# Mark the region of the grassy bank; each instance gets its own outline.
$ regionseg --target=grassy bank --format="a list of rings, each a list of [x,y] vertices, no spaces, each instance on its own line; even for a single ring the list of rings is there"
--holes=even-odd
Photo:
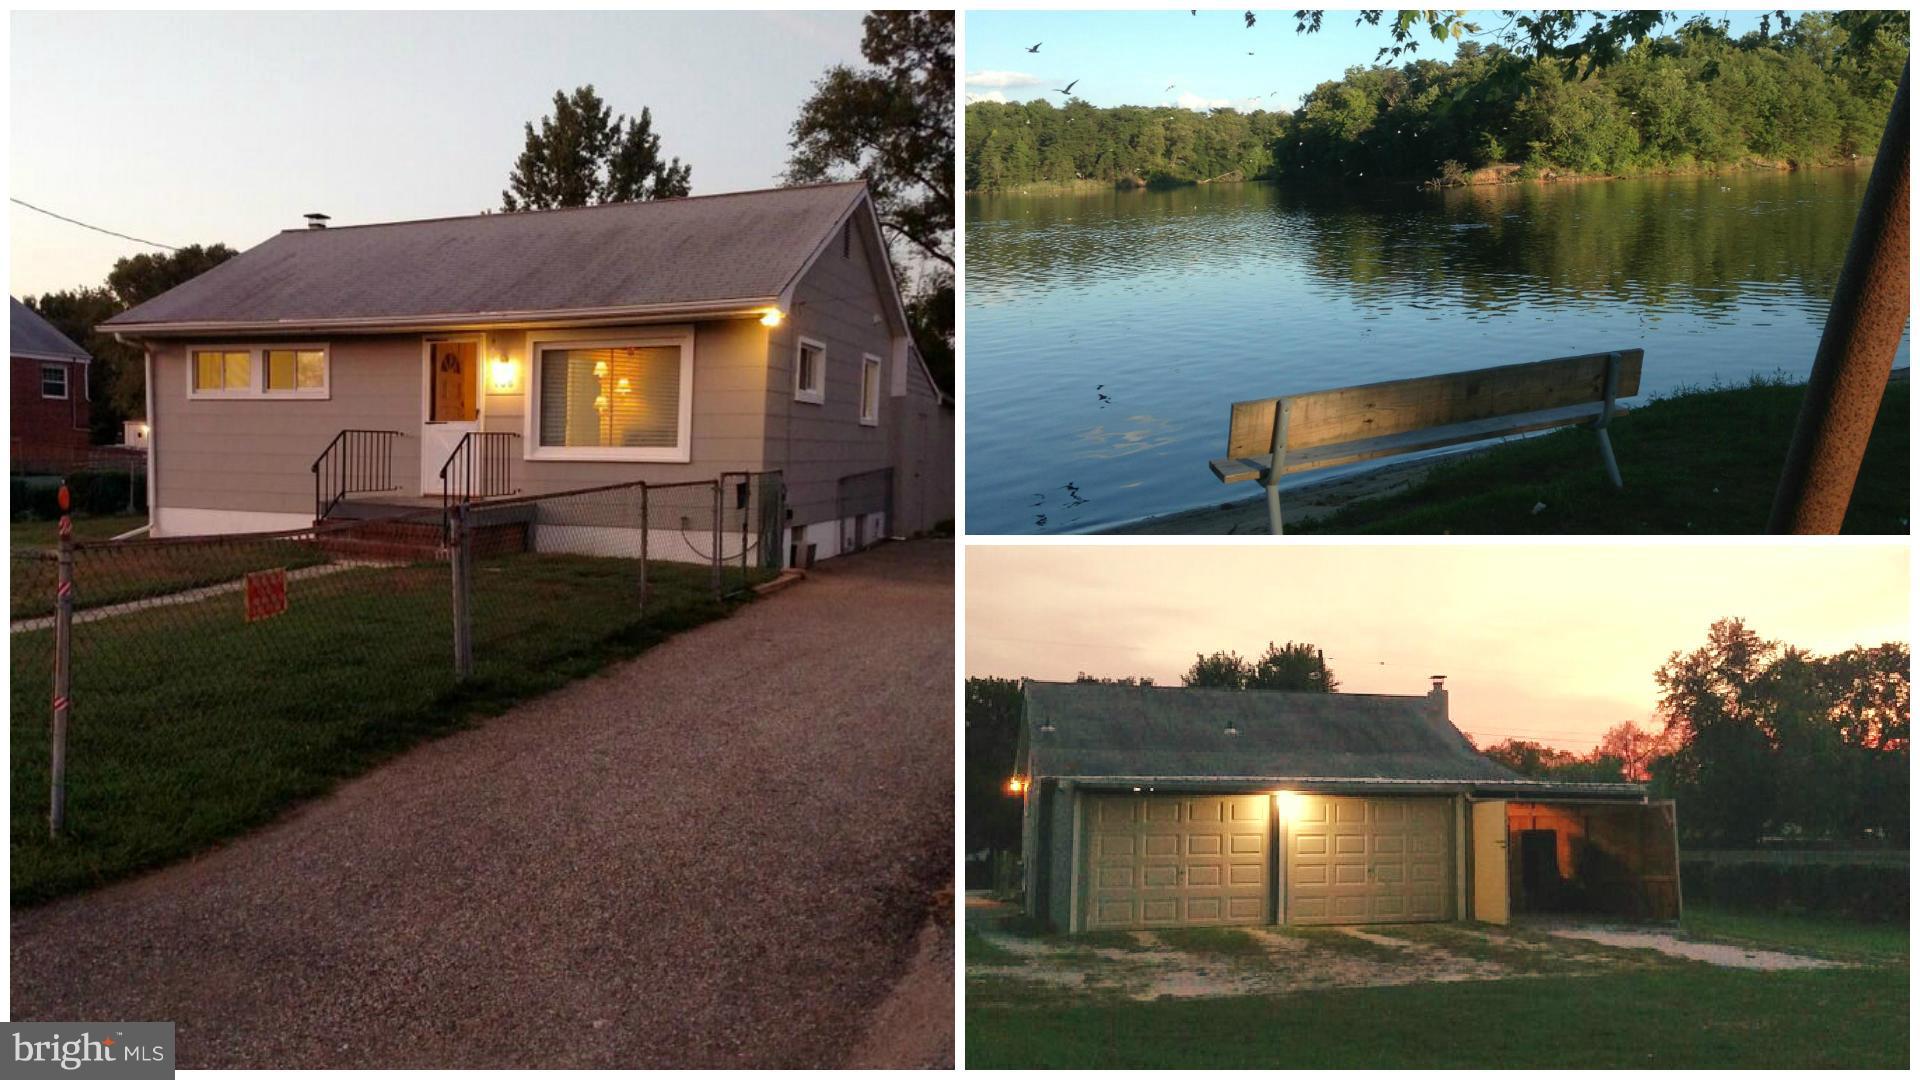
[[[1302,533],[1735,534],[1763,532],[1806,387],[1758,381],[1748,386],[1691,391],[1650,402],[1615,420],[1610,431],[1626,487],[1615,491],[1604,477],[1593,433],[1570,428],[1537,438],[1518,440],[1464,460],[1436,467],[1422,482],[1391,495],[1355,502],[1329,516],[1288,529]],[[1902,534],[1909,532],[1909,383],[1903,380],[1888,386],[1843,526],[1849,533]]]
[[[1280,997],[1136,1002],[1011,1010],[967,1008],[967,1064],[974,1068],[1742,1068],[1903,1068],[1908,1064],[1908,970],[1903,966],[1775,972],[1694,968],[1566,978],[1545,977],[1321,991]]]
[[[644,616],[635,609],[635,565],[631,560],[513,554],[477,563],[473,604],[475,677],[464,684],[452,679],[449,574],[445,564],[347,569],[290,584],[287,613],[257,623],[243,620],[236,595],[137,611],[76,626],[68,782],[68,831],[56,841],[47,834],[50,631],[13,634],[11,644],[11,891],[15,904],[43,901],[198,852],[257,825],[408,748],[593,672],[731,610],[733,603],[714,600],[708,567],[656,562],[649,567],[649,598]]]

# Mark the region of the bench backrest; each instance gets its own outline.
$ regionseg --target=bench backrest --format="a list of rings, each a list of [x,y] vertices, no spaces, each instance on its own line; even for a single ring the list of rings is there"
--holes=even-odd
[[[1280,400],[1290,401],[1286,449],[1300,450],[1469,422],[1606,400],[1607,352],[1562,358],[1235,403],[1232,407],[1227,457],[1236,458],[1270,453],[1276,409]],[[1638,394],[1644,350],[1620,350],[1615,398],[1625,398]]]

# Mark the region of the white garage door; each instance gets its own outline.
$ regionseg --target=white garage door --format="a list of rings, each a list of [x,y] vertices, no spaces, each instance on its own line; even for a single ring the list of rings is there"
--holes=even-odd
[[[1403,798],[1372,799],[1298,795],[1284,800],[1287,845],[1285,922],[1304,925],[1445,920],[1451,907],[1450,805],[1448,800]]]
[[[1134,795],[1091,797],[1087,820],[1088,929],[1258,924],[1268,921],[1271,803],[1269,796],[1199,797]]]

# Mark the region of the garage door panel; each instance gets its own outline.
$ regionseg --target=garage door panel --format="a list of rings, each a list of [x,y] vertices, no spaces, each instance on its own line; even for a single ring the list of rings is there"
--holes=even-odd
[[[1272,804],[1270,796],[1216,797],[1141,796],[1091,796],[1098,822],[1125,821],[1131,847],[1113,838],[1121,829],[1104,826],[1097,828],[1089,851],[1091,892],[1086,907],[1089,928],[1257,924],[1269,919],[1272,875],[1267,856]]]
[[[1368,798],[1301,795],[1289,800],[1285,919],[1291,923],[1360,923],[1447,918],[1451,904],[1450,815],[1448,800],[1430,798]]]

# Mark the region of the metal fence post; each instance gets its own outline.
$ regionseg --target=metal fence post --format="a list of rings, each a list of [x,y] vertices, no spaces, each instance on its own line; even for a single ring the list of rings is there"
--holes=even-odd
[[[639,579],[639,608],[644,613],[646,608],[648,588],[649,524],[649,497],[647,484],[643,481],[640,486],[640,556]]]
[[[450,554],[452,585],[452,608],[455,675],[458,680],[464,680],[472,676],[473,662],[471,636],[471,532],[468,526],[468,506],[463,502],[452,507],[453,545]]]
[[[58,528],[58,564],[52,730],[51,734],[49,835],[57,837],[64,827],[65,797],[66,746],[70,708],[74,550],[73,546],[69,488],[63,483],[57,496],[61,513]]]
[[[712,555],[711,573],[713,594],[717,601],[722,597],[721,568],[721,547],[723,535],[722,522],[722,482],[716,479],[713,484]]]
[[[740,588],[743,593],[748,588],[749,568],[748,554],[749,550],[749,523],[754,506],[758,503],[756,477],[751,473],[742,473],[741,477],[742,507],[740,530],[741,550],[741,572]]]

